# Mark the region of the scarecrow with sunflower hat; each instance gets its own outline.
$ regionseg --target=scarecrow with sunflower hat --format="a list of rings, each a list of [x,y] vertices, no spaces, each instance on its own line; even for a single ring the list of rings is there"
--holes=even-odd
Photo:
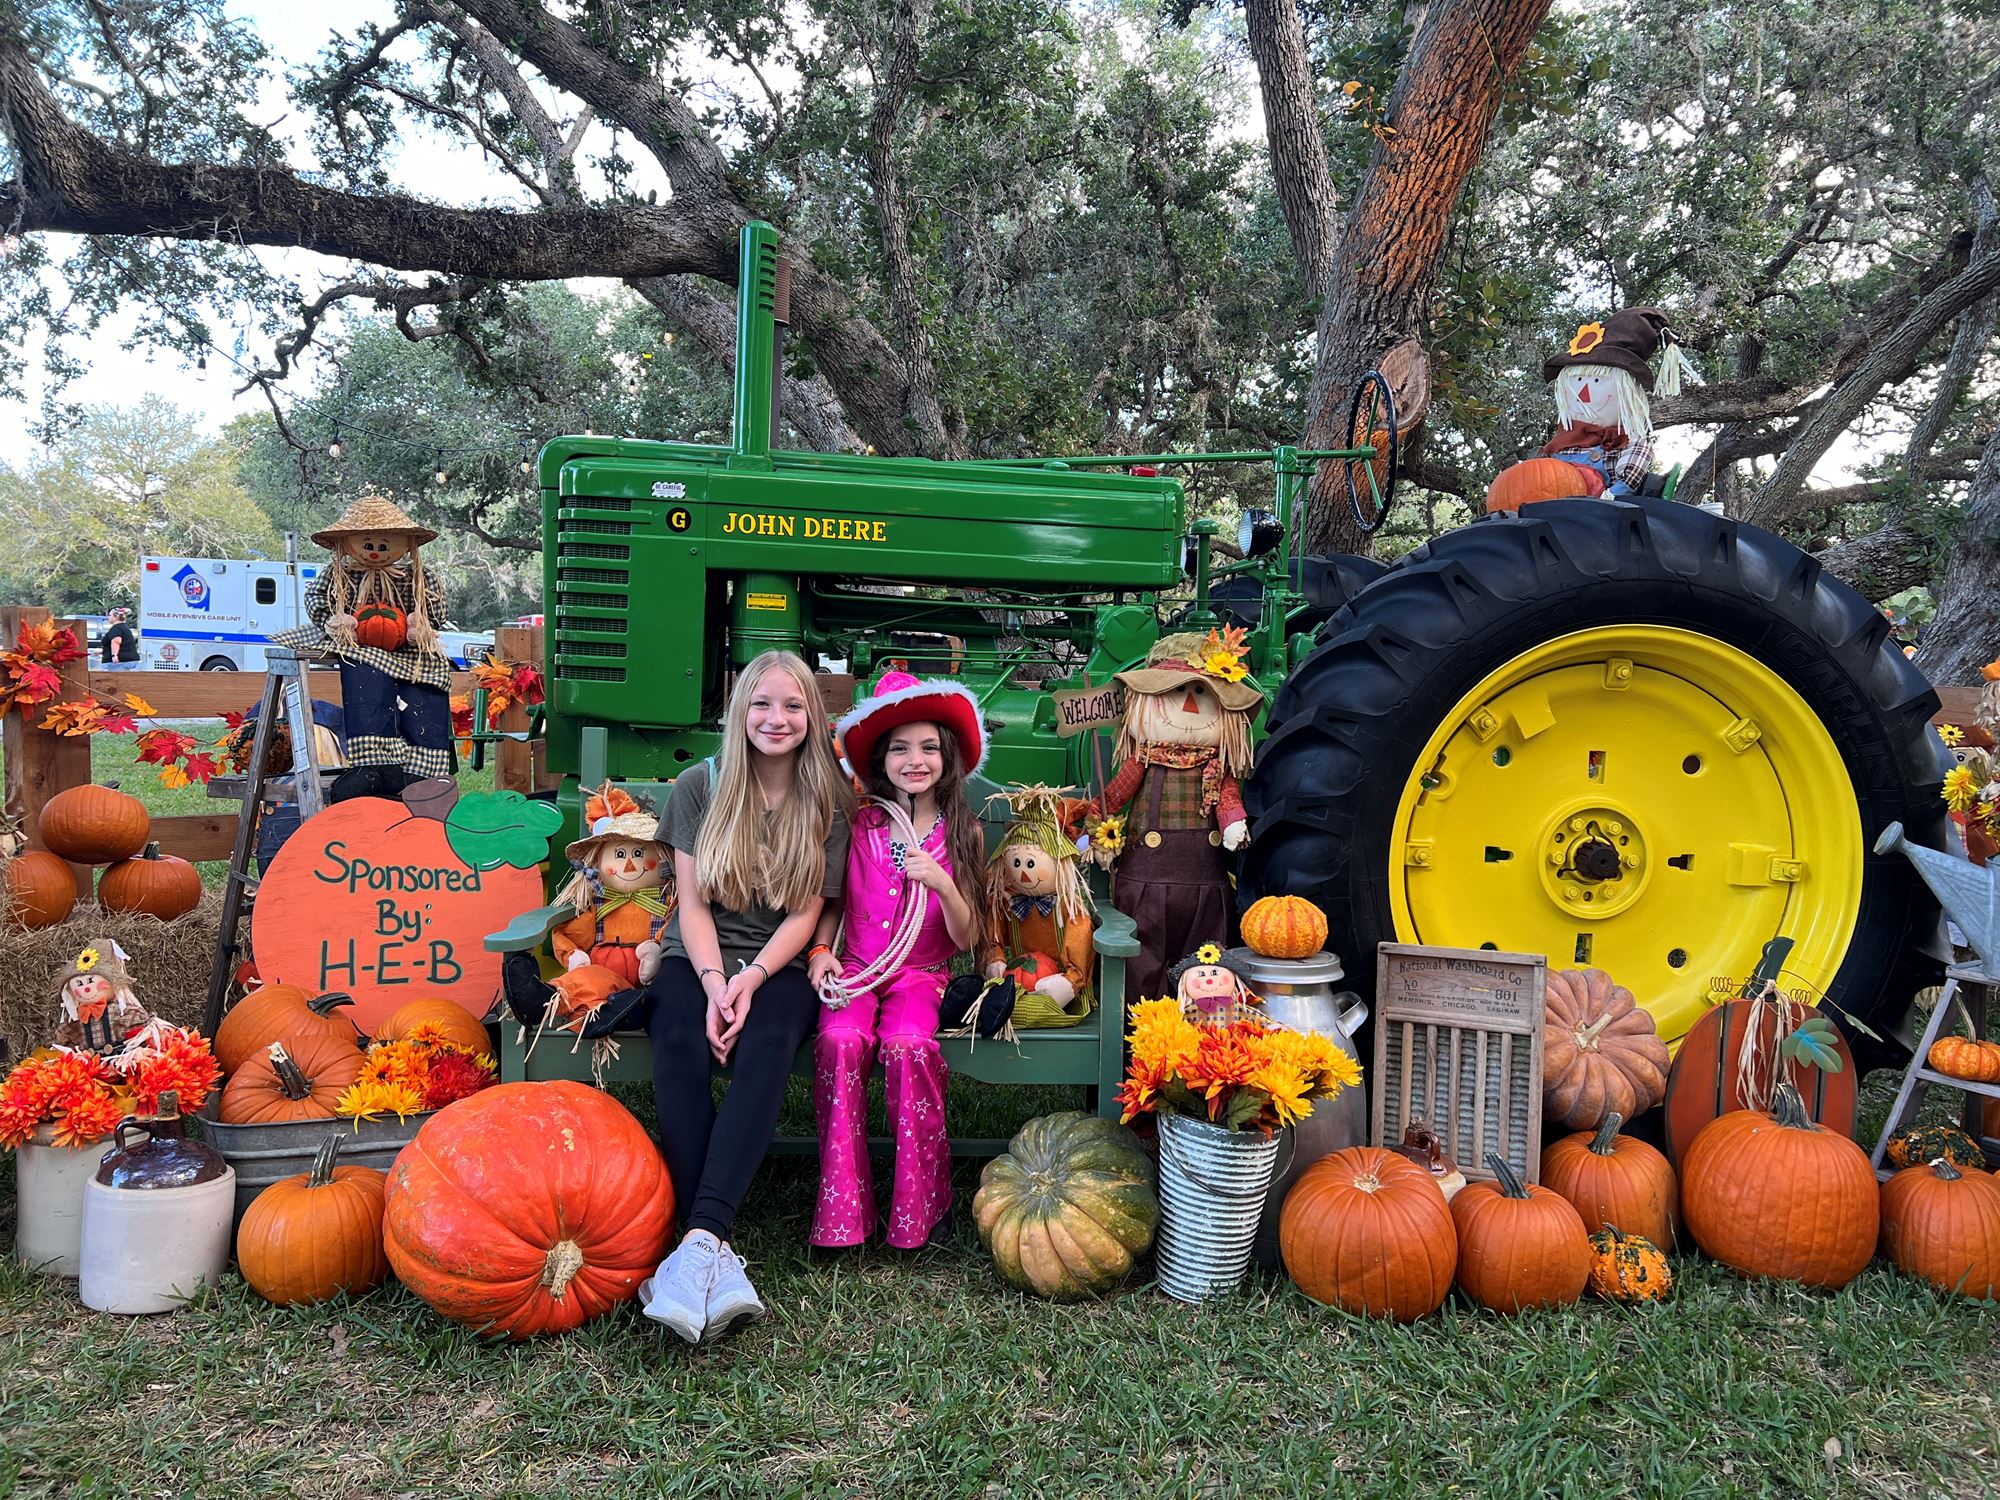
[[[1559,427],[1538,455],[1504,469],[1489,488],[1487,511],[1517,511],[1522,505],[1548,499],[1574,497],[1620,498],[1643,493],[1653,460],[1650,397],[1677,395],[1695,371],[1679,345],[1667,313],[1656,307],[1625,309],[1579,327],[1564,352],[1545,361],[1542,375],[1553,384]],[[1657,374],[1651,362],[1659,356]]]
[[[364,495],[333,525],[311,535],[333,555],[307,588],[304,600],[308,623],[274,635],[272,643],[305,653],[329,653],[339,660],[349,769],[335,786],[335,798],[362,795],[397,797],[411,781],[451,775],[454,769],[449,691],[451,663],[439,644],[438,630],[449,625],[442,587],[424,571],[419,548],[438,537],[384,497]]]
[[[1115,675],[1129,693],[1114,752],[1119,768],[1090,811],[1100,821],[1091,839],[1097,859],[1115,868],[1113,899],[1118,909],[1134,919],[1141,952],[1126,965],[1128,1002],[1163,992],[1168,955],[1226,940],[1229,917],[1229,882],[1224,853],[1238,850],[1249,837],[1239,781],[1252,767],[1251,724],[1265,697],[1248,673],[1244,629],[1233,627],[1219,634],[1177,633],[1155,643],[1143,667]]]
[[[60,980],[60,1018],[54,1043],[58,1048],[112,1055],[124,1048],[128,1038],[154,1024],[155,1019],[134,993],[132,978],[125,966],[130,956],[112,940],[102,938],[83,947]]]

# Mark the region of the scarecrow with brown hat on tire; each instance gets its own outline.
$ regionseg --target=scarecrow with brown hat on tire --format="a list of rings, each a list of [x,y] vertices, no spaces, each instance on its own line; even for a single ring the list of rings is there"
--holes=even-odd
[[[302,652],[326,652],[338,658],[349,769],[334,786],[335,799],[359,795],[396,797],[413,781],[452,775],[454,768],[449,692],[451,663],[439,644],[438,630],[448,625],[443,589],[423,569],[420,546],[438,537],[384,497],[364,495],[333,525],[311,535],[333,555],[307,588],[304,603],[309,623],[275,634],[272,643]]]
[[[1115,675],[1129,693],[1114,753],[1120,765],[1103,794],[1091,805],[1093,857],[1115,868],[1113,904],[1135,920],[1141,952],[1126,965],[1127,1000],[1162,995],[1166,985],[1169,958],[1227,938],[1230,899],[1225,854],[1239,849],[1249,837],[1239,783],[1252,767],[1251,724],[1265,697],[1248,672],[1244,630],[1233,627],[1222,633],[1176,633],[1154,645],[1144,666]]]

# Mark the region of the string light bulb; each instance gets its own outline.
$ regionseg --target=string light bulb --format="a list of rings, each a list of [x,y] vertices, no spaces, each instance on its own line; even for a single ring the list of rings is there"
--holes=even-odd
[[[437,453],[436,466],[433,477],[436,484],[441,487],[447,485],[450,477],[445,465],[443,450],[439,449]]]
[[[344,446],[341,440],[337,423],[333,430],[333,435],[326,452],[330,458],[337,461],[344,457]]]
[[[198,357],[195,373],[195,378],[197,382],[205,383],[207,379],[207,361],[204,353]]]

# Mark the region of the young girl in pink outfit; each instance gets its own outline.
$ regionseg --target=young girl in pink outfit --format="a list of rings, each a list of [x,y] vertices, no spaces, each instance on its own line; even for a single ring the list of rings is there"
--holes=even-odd
[[[950,1155],[944,1119],[946,1071],[935,1036],[951,956],[977,946],[984,844],[980,826],[964,796],[964,782],[984,761],[985,735],[976,700],[957,684],[891,671],[838,723],[849,769],[859,768],[870,799],[854,819],[843,904],[822,911],[808,970],[824,1001],[815,1046],[815,1105],[821,1144],[822,1183],[810,1243],[827,1248],[860,1245],[874,1232],[876,1213],[866,1131],[866,1086],[878,1043],[885,1073],[887,1113],[896,1149],[886,1242],[896,1248],[920,1248],[951,1206]],[[896,961],[906,911],[921,896],[921,917],[913,941]],[[907,815],[907,824],[876,803],[893,803]]]

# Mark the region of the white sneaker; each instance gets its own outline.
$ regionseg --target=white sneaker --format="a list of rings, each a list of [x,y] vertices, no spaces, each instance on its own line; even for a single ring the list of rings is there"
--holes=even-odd
[[[747,1277],[743,1258],[724,1245],[715,1259],[705,1310],[708,1339],[718,1339],[765,1315],[766,1309]]]
[[[668,1327],[690,1344],[699,1343],[707,1327],[710,1289],[715,1285],[721,1249],[714,1237],[705,1234],[689,1235],[661,1264],[653,1276],[642,1283],[637,1291],[644,1315]]]

